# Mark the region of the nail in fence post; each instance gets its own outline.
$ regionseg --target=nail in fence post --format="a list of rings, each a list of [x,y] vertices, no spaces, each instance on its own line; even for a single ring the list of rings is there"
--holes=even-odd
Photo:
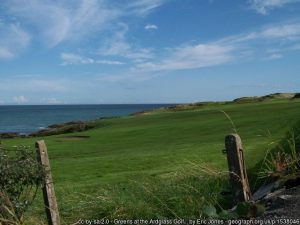
[[[247,201],[251,201],[252,199],[251,191],[249,186],[247,174],[245,164],[243,152],[242,148],[242,144],[240,136],[237,134],[232,134],[225,137],[225,144],[228,162],[228,164],[230,175],[230,182],[233,190],[234,198],[235,203]]]
[[[43,188],[43,194],[45,206],[46,213],[49,225],[60,225],[60,221],[58,208],[55,194],[53,182],[50,165],[48,156],[47,149],[45,142],[42,140],[36,142],[36,148],[37,158],[43,167],[45,171],[45,182]]]

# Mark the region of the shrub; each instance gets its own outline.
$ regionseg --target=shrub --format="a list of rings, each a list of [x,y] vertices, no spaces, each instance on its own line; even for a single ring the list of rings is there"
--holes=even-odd
[[[26,210],[31,204],[35,198],[38,189],[42,183],[44,175],[43,170],[36,160],[35,154],[28,147],[22,146],[18,147],[13,151],[8,151],[2,148],[0,141],[0,224],[10,225],[13,224],[21,224],[23,220],[23,215]]]

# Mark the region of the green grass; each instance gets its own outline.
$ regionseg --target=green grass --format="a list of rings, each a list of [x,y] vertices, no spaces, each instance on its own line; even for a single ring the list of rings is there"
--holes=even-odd
[[[148,115],[132,116],[111,119],[99,120],[98,125],[105,124],[105,126],[80,133],[44,137],[48,148],[57,195],[63,221],[67,224],[88,216],[107,217],[117,216],[122,217],[154,216],[158,218],[163,217],[176,217],[175,214],[183,215],[188,209],[183,210],[184,205],[193,205],[194,213],[201,204],[201,194],[205,197],[210,195],[204,191],[198,192],[212,186],[205,181],[202,185],[196,178],[191,162],[201,165],[205,163],[208,168],[212,167],[223,171],[227,170],[227,163],[226,158],[221,152],[224,147],[224,136],[233,132],[231,123],[220,110],[222,110],[229,114],[235,125],[243,141],[247,168],[254,168],[264,157],[270,143],[281,139],[289,128],[300,118],[300,100],[275,100],[267,102],[241,104],[209,105],[191,110],[172,112],[156,112]],[[12,139],[3,141],[4,146],[8,148],[20,144],[34,146],[35,141],[42,138],[29,138],[27,139]],[[198,199],[193,202],[185,191],[180,191],[185,185],[191,183],[188,187],[199,190],[190,195]],[[85,135],[90,137],[78,140],[66,140],[64,136]],[[43,209],[35,210],[31,215],[43,214]],[[210,193],[219,192],[220,188],[217,184]],[[223,174],[221,178],[217,175],[215,179],[224,181],[227,176]],[[141,197],[134,197],[131,193],[141,193]],[[37,208],[41,203],[41,197],[36,204]],[[163,207],[162,202],[167,202],[167,206]],[[255,171],[250,178],[255,179]],[[171,201],[173,194],[175,199]],[[144,215],[141,209],[145,211]]]

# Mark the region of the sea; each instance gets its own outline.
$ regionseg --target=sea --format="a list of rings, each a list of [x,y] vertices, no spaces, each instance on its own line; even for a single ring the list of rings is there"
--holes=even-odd
[[[0,133],[9,132],[15,132],[21,134],[28,134],[39,130],[44,129],[50,125],[74,121],[84,121],[108,117],[114,117],[125,116],[137,112],[171,106],[175,104],[101,104],[97,105],[26,105],[10,106],[0,105]]]

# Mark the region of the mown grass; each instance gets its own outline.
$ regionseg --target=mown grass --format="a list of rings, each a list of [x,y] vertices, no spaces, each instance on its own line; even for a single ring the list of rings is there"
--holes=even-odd
[[[264,158],[269,143],[280,140],[291,126],[299,119],[300,107],[300,100],[277,100],[268,102],[240,104],[213,105],[174,112],[158,112],[145,115],[99,120],[98,124],[105,123],[103,127],[75,134],[67,134],[45,137],[48,148],[62,220],[66,224],[73,223],[81,218],[155,218],[182,217],[187,218],[200,217],[202,213],[201,208],[208,204],[217,204],[217,202],[229,202],[220,196],[221,189],[227,188],[227,173],[215,173],[215,175],[205,176],[205,171],[196,169],[194,165],[206,165],[206,169],[213,168],[217,171],[227,171],[227,162],[225,156],[220,152],[224,147],[224,136],[233,132],[231,123],[221,111],[225,111],[232,118],[243,141],[247,168],[254,168],[257,163]],[[37,138],[5,140],[3,144],[8,148],[20,144],[33,146]],[[30,213],[31,217],[43,218],[42,201],[40,197]],[[70,140],[65,137],[74,135],[82,135],[90,137],[76,140]],[[257,171],[252,170],[252,175],[253,183],[257,176]]]

